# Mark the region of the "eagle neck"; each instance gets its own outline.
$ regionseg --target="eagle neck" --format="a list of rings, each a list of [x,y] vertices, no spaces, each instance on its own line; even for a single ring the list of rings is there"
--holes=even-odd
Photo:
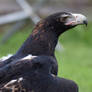
[[[16,56],[25,56],[29,54],[36,55],[47,55],[54,56],[54,53],[55,49],[58,39],[58,38],[55,33],[46,29],[40,29],[39,31],[35,29],[36,30],[33,30],[32,34],[31,34],[21,47],[16,54],[18,55]]]

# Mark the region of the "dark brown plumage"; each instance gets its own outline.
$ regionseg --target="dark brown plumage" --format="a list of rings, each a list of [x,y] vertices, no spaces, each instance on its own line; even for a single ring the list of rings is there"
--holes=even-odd
[[[3,70],[0,70],[0,80],[0,84],[10,81],[11,79],[15,79],[15,78],[19,79],[17,81],[5,84],[4,87],[1,88],[0,92],[78,92],[78,87],[76,83],[74,81],[62,78],[60,78],[51,74],[51,69],[54,63],[55,63],[55,59],[53,57],[47,56],[38,56],[36,57],[35,57],[31,58],[33,57],[26,59],[22,59],[6,66]],[[7,70],[7,74],[6,76],[2,76],[1,74],[5,75],[4,74]]]
[[[70,29],[80,24],[82,24],[87,23],[83,21],[86,21],[86,17],[82,15],[78,14],[74,14],[65,12],[58,12],[60,13],[56,13],[49,16],[43,19],[37,24],[33,30],[32,34],[28,37],[28,38],[23,44],[20,49],[16,52],[17,53],[8,59],[2,62],[0,62],[0,68],[1,68],[7,64],[13,61],[15,61],[28,55],[28,54],[37,55],[35,56],[44,55],[53,56],[55,59],[54,51],[55,53],[55,48],[57,44],[58,39],[60,35],[61,34],[69,29]],[[56,75],[57,75],[58,68],[57,61],[56,61],[55,65],[53,65],[52,73]]]

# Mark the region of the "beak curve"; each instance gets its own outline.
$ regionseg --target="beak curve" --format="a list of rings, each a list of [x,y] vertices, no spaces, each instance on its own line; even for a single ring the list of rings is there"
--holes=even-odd
[[[84,15],[80,14],[75,14],[71,13],[72,17],[72,19],[70,19],[70,22],[68,21],[67,25],[72,25],[73,26],[85,24],[87,27],[88,22],[86,17]]]
[[[87,26],[88,25],[88,21],[87,20],[82,22],[84,23],[82,24],[85,24]]]
[[[84,15],[80,14],[72,14],[73,17],[75,17],[75,25],[85,24],[87,27],[88,21],[87,23],[87,19]]]

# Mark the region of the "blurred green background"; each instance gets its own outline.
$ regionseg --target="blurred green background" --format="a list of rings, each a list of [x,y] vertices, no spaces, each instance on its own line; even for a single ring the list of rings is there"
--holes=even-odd
[[[39,7],[39,11],[37,11],[39,16],[43,17],[47,16],[51,13],[58,11],[62,11],[66,10],[71,12],[72,11],[76,12],[80,12],[84,14],[85,15],[87,15],[88,19],[89,22],[87,27],[81,25],[76,27],[76,28],[71,29],[64,33],[60,36],[59,40],[63,47],[61,50],[62,51],[58,51],[54,52],[56,53],[57,61],[58,59],[59,71],[58,76],[73,80],[78,84],[79,88],[79,92],[92,92],[92,21],[91,17],[92,11],[92,0],[68,0],[70,1],[65,0],[59,1],[61,0],[47,0],[45,3],[45,7],[43,3],[42,7]],[[27,20],[25,25],[20,29],[5,43],[1,45],[0,46],[0,57],[5,56],[12,53],[12,54],[16,52],[20,47],[22,44],[27,38],[31,33],[34,26],[31,21],[30,23],[29,20]],[[3,1],[3,4],[1,5],[0,6],[2,6],[2,9],[0,7],[0,14],[6,14],[8,12],[15,11],[19,9],[20,8],[16,7],[15,3],[12,1],[14,0],[9,0],[11,1],[6,3],[10,4],[6,6],[9,8],[7,8],[3,7],[3,5],[5,0],[1,0],[2,3]],[[7,31],[13,24],[8,24],[1,26],[0,24],[0,41],[1,41],[3,36]],[[29,0],[30,3],[32,3],[36,2],[36,0]],[[8,7],[8,6],[13,5],[10,7]],[[48,1],[49,3],[49,4],[47,3]],[[13,4],[14,3],[14,5],[11,4]],[[12,7],[14,8],[11,8]],[[5,10],[5,13],[4,12]]]

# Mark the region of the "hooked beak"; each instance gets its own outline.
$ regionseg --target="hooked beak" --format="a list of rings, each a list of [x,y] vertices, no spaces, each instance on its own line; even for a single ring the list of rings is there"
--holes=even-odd
[[[69,20],[68,21],[66,24],[66,25],[70,25],[74,26],[84,24],[87,26],[88,22],[87,23],[87,19],[84,15],[80,14],[72,14],[71,12],[72,18]]]

